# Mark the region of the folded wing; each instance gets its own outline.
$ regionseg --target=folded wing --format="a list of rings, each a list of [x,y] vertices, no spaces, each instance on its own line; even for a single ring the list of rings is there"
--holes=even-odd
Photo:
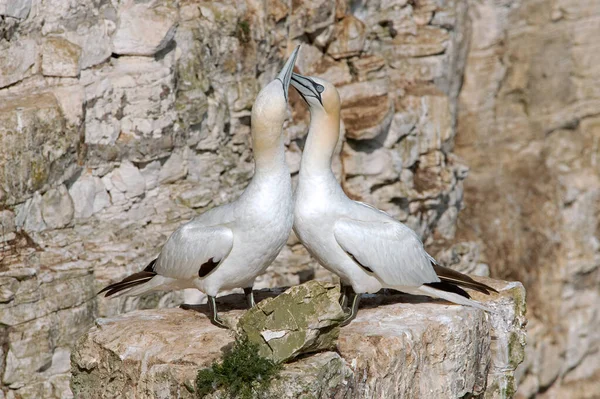
[[[427,283],[432,283],[440,281],[432,266],[431,257],[426,253],[420,240],[413,231],[397,222],[367,222],[344,218],[337,221],[334,227],[334,235],[339,245],[361,266],[368,272],[372,272],[386,287],[417,286]]]
[[[230,228],[222,225],[212,226],[196,225],[193,221],[182,226],[171,235],[161,252],[154,267],[154,272],[162,276],[178,279],[188,279],[196,277],[205,277],[217,267],[229,254],[233,245],[233,233]]]

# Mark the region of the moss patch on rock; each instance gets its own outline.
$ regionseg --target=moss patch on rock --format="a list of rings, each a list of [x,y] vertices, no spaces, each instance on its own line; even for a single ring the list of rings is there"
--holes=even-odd
[[[196,380],[196,391],[199,399],[217,390],[223,389],[230,398],[250,399],[266,390],[271,380],[279,374],[281,366],[273,361],[260,356],[258,345],[249,341],[247,337],[239,337],[234,343],[232,350],[225,353],[221,363],[215,363],[209,368],[203,369],[198,372]]]

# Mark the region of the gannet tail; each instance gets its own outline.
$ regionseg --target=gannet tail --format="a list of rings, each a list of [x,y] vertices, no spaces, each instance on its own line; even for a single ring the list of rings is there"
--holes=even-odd
[[[453,303],[473,307],[489,312],[494,312],[490,308],[474,300],[470,299],[470,296],[457,293],[457,289],[464,292],[463,290],[458,287],[454,286],[451,291],[446,290],[446,286],[440,286],[437,288],[434,286],[426,285],[422,285],[414,290],[421,294],[423,294],[432,297],[443,299]]]
[[[469,276],[452,269],[439,265],[431,258],[434,270],[439,278],[442,282],[478,291],[487,295],[491,292],[499,293],[497,290],[487,285],[474,280]]]

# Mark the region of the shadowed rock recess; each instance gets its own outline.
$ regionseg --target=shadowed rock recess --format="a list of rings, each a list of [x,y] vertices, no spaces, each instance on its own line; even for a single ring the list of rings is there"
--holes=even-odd
[[[233,324],[239,319],[238,330],[246,332],[251,340],[261,344],[261,354],[281,361],[305,353],[317,352],[286,364],[281,374],[260,398],[462,398],[466,397],[509,398],[515,393],[514,370],[523,361],[525,342],[525,293],[521,284],[485,279],[486,283],[501,291],[490,297],[477,295],[494,313],[486,313],[477,309],[391,292],[367,296],[356,320],[342,330],[338,326],[342,314],[338,301],[339,289],[327,283],[311,282],[292,288],[275,298],[264,299],[253,311],[231,310],[223,313],[224,319]],[[98,319],[94,327],[79,341],[72,355],[72,389],[77,398],[194,398],[194,380],[198,370],[208,366],[230,348],[233,338],[231,333],[213,326],[205,315],[180,308],[136,311],[116,317]],[[243,308],[243,295],[234,294],[222,299],[226,308]],[[227,398],[227,391],[216,391],[207,398]],[[279,292],[263,291],[257,297],[273,296]],[[198,309],[207,312],[206,306]]]

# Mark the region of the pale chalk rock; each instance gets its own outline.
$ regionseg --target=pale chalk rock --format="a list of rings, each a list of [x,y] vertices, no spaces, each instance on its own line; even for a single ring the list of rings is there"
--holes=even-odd
[[[0,15],[2,15],[20,19],[26,19],[30,11],[32,0],[0,0]]]
[[[60,185],[58,188],[47,191],[42,198],[42,216],[44,221],[49,228],[62,228],[71,222],[74,214],[74,205],[69,193],[64,185]]]
[[[77,32],[69,32],[65,33],[65,37],[69,42],[74,43],[82,49],[79,59],[79,68],[86,69],[96,65],[101,64],[111,57],[112,50],[111,35],[114,25],[113,21],[101,20],[98,23],[90,26],[85,25],[78,27]]]
[[[46,226],[42,216],[42,196],[37,191],[33,196],[33,197],[26,201],[23,205],[18,208],[16,218],[16,223],[17,227],[22,228],[28,232],[36,232],[44,230]]]
[[[208,206],[212,201],[214,193],[209,189],[201,187],[198,187],[185,191],[176,199],[181,203],[186,206],[192,208],[202,208]]]
[[[364,46],[366,38],[367,30],[363,22],[352,15],[348,15],[336,25],[334,39],[327,49],[327,53],[336,59],[353,57],[360,54]]]
[[[103,178],[103,182],[110,182],[110,186],[106,186],[112,195],[119,197],[119,193],[123,195],[127,198],[131,198],[144,194],[146,185],[145,180],[138,168],[134,166],[131,162],[123,162],[119,168],[117,168],[108,175]]]
[[[501,293],[490,296],[475,295],[477,299],[493,309],[495,313],[486,313],[478,309],[450,304],[442,301],[393,293],[366,296],[356,319],[348,326],[341,329],[336,352],[323,352],[285,365],[281,380],[274,382],[264,394],[265,398],[295,398],[299,397],[338,398],[344,397],[363,398],[458,398],[481,395],[487,398],[508,398],[507,393],[514,392],[514,369],[523,360],[525,312],[524,291],[520,284],[486,279],[485,283],[496,287]],[[81,338],[72,355],[72,385],[74,397],[108,398],[112,397],[163,398],[166,392],[171,397],[192,398],[196,373],[219,358],[234,339],[230,333],[212,325],[204,314],[180,309],[138,311],[106,319],[98,319],[94,328]],[[223,318],[233,323],[239,317],[245,304],[241,293],[219,298]],[[282,334],[277,327],[271,331],[263,330],[259,338],[268,337],[271,343]],[[293,311],[311,304],[311,299],[289,304],[291,317],[298,314]],[[276,303],[276,299],[266,299],[266,307],[255,308],[254,313],[266,311],[270,304]],[[257,299],[277,294],[257,291]],[[227,393],[215,392],[210,398],[225,398]],[[205,314],[208,310],[206,304],[195,307]],[[243,319],[251,316],[247,312]]]
[[[187,165],[184,156],[178,152],[174,152],[165,163],[162,167],[159,173],[158,178],[158,182],[161,184],[166,184],[174,182],[181,179],[185,177],[187,173]]]
[[[436,254],[435,258],[440,264],[463,273],[487,277],[489,276],[489,268],[487,264],[481,262],[481,244],[474,242],[460,242]]]
[[[46,76],[69,77],[77,77],[79,74],[79,59],[81,55],[81,48],[77,45],[68,41],[61,37],[49,37],[44,42],[42,46],[42,74]]]
[[[143,176],[145,180],[146,186],[146,191],[156,188],[158,184],[159,174],[162,166],[160,161],[156,160],[149,163],[140,169],[140,171]]]
[[[73,201],[75,218],[87,218],[107,207],[111,202],[110,197],[105,187],[100,178],[85,174],[75,181],[69,190],[69,193]]]
[[[15,220],[15,215],[11,210],[4,210],[0,211],[0,235],[4,235],[15,231],[16,227]]]
[[[162,49],[166,47],[175,35],[177,19],[177,9],[169,3],[162,4],[162,2],[155,1],[140,3],[131,0],[124,3],[119,10],[119,20],[118,27],[113,38],[114,53],[124,55],[135,55],[150,56],[155,54]]]
[[[394,114],[394,105],[388,94],[389,90],[389,82],[385,79],[380,79],[375,81],[361,82],[355,83],[338,88],[342,104],[341,115],[345,125],[346,131],[346,137],[359,140],[373,139],[388,130],[392,121]]]
[[[32,69],[36,63],[37,53],[36,44],[34,40],[25,39],[13,42],[9,42],[3,41],[0,45],[0,53],[2,56],[0,59],[0,89],[20,81],[32,74]]]

